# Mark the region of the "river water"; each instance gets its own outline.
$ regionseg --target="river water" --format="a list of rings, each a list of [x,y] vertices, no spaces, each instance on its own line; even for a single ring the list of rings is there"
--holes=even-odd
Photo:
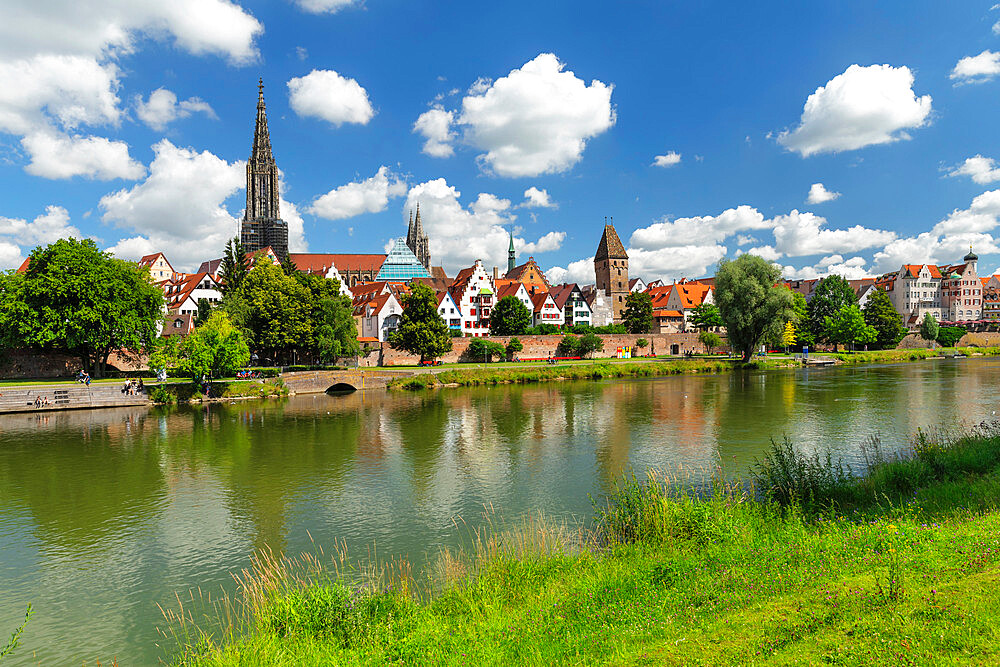
[[[1000,359],[964,359],[894,365],[669,377],[658,379],[453,389],[418,392],[375,392],[152,410],[132,408],[0,416],[0,642],[17,626],[29,601],[35,610],[18,649],[3,665],[108,663],[116,656],[122,665],[155,664],[164,658],[160,604],[168,605],[176,592],[233,588],[230,573],[246,566],[253,550],[265,547],[293,555],[344,540],[351,554],[365,554],[374,543],[381,557],[407,557],[418,567],[439,548],[459,542],[458,517],[474,527],[488,504],[504,519],[537,513],[579,522],[592,513],[588,494],[599,495],[629,467],[679,470],[696,477],[720,465],[728,475],[745,473],[774,436],[857,463],[861,441],[877,433],[887,449],[905,444],[918,427],[954,429],[989,419],[1000,401]]]

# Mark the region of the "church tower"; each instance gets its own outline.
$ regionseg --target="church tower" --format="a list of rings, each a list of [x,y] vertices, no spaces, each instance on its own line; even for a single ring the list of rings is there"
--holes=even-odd
[[[279,259],[284,260],[288,254],[288,225],[280,218],[278,170],[273,156],[268,130],[262,80],[259,80],[256,122],[250,158],[247,164],[246,207],[240,237],[246,251],[251,254],[270,246]]]
[[[510,233],[510,240],[508,252],[508,273],[512,272],[516,265],[516,252],[514,246],[512,231]]]
[[[615,324],[622,323],[625,306],[625,301],[629,293],[628,256],[626,251],[612,224],[606,224],[594,259],[595,267],[596,289],[604,292],[610,299],[613,310],[613,320]]]
[[[411,250],[421,264],[430,272],[430,262],[429,241],[427,236],[423,231],[420,214],[419,203],[416,208],[416,216],[414,220],[411,212],[406,242],[407,247]]]

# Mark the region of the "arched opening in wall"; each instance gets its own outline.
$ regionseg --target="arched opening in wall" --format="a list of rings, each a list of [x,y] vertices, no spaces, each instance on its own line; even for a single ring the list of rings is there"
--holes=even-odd
[[[672,344],[670,347],[670,354],[673,355],[678,355],[679,353],[679,345],[677,344]]]
[[[326,393],[330,395],[338,395],[356,392],[358,388],[351,384],[345,382],[341,382],[333,385],[326,390]]]

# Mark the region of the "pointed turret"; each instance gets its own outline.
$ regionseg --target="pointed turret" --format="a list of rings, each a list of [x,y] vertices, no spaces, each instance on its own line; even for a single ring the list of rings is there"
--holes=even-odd
[[[514,245],[512,230],[510,233],[510,237],[508,253],[508,273],[513,271],[516,265],[516,253]]]
[[[416,205],[416,210],[415,217],[411,217],[406,244],[424,267],[429,271],[430,267],[429,241],[427,236],[423,230],[421,219],[419,201]]]

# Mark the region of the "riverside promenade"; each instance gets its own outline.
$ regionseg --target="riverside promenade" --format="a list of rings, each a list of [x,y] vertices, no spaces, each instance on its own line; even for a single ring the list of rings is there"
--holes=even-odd
[[[122,392],[124,381],[93,383],[88,386],[77,383],[63,383],[15,385],[0,385],[0,413],[32,412],[105,407],[118,407],[144,405],[149,403],[148,397],[143,393],[129,394]]]

